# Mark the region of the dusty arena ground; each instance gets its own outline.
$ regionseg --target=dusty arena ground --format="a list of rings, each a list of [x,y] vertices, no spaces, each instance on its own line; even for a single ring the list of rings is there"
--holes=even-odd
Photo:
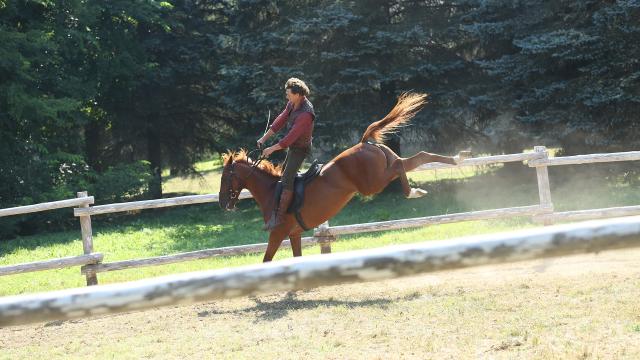
[[[525,262],[447,272],[382,282],[327,287],[313,290],[223,301],[72,321],[3,328],[0,332],[0,358],[19,359],[93,358],[244,359],[382,359],[537,358],[589,359],[640,358],[640,249]]]

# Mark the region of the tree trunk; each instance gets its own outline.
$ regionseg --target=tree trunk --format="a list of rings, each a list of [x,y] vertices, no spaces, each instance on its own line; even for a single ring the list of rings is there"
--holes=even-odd
[[[102,162],[100,156],[100,150],[102,146],[102,128],[98,122],[92,119],[85,127],[85,151],[86,155],[87,163],[92,169],[101,174],[103,170]]]
[[[152,178],[149,184],[149,188],[150,194],[153,199],[157,199],[162,198],[162,179],[161,175],[162,167],[162,160],[160,140],[153,130],[149,129],[147,133],[148,159],[149,159]]]

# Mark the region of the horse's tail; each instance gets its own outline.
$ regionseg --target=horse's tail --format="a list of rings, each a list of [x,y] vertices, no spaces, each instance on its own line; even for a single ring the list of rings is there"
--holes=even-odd
[[[367,129],[363,135],[360,142],[364,142],[371,138],[377,142],[383,141],[385,134],[409,122],[427,101],[427,94],[404,93],[400,95],[397,103],[387,116],[380,120],[371,124]]]

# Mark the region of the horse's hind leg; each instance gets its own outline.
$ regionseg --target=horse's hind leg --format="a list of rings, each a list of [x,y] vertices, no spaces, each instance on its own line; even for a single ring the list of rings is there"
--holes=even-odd
[[[418,188],[411,188],[408,181],[406,174],[407,171],[411,171],[423,164],[433,162],[440,162],[442,163],[456,165],[469,156],[470,152],[460,152],[456,157],[449,157],[422,151],[411,157],[407,158],[399,158],[394,161],[391,168],[399,177],[405,197],[410,198],[418,198],[428,194],[425,190]]]
[[[438,162],[447,164],[456,165],[465,158],[469,157],[467,152],[460,152],[457,156],[453,157],[444,156],[436,154],[429,153],[422,151],[411,157],[401,159],[403,163],[404,167],[406,171],[411,171],[420,166],[421,165],[432,162]]]

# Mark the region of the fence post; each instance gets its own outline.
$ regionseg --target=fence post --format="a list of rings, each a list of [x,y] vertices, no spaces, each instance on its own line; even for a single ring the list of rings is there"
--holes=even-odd
[[[548,169],[547,165],[539,165],[535,167],[536,169],[537,179],[539,194],[540,202],[540,206],[544,208],[550,209],[549,212],[553,214],[553,205],[551,199],[550,184],[549,182]],[[543,160],[548,160],[548,152],[545,146],[535,146],[533,150],[537,153],[543,153]],[[546,225],[550,225],[554,222],[548,217],[544,217],[543,224]]]
[[[335,236],[331,235],[329,228],[329,222],[327,221],[314,230],[314,238],[319,244],[321,248],[321,254],[326,254],[331,253],[331,242],[335,240]]]
[[[91,219],[89,214],[84,216],[79,216],[80,221],[82,238],[83,244],[83,248],[84,254],[89,254],[93,253],[93,245],[92,232]],[[86,272],[86,278],[87,286],[98,285],[97,275],[95,272]],[[88,195],[86,191],[76,193],[78,198],[88,197]],[[81,207],[89,207],[88,203],[80,206]]]

